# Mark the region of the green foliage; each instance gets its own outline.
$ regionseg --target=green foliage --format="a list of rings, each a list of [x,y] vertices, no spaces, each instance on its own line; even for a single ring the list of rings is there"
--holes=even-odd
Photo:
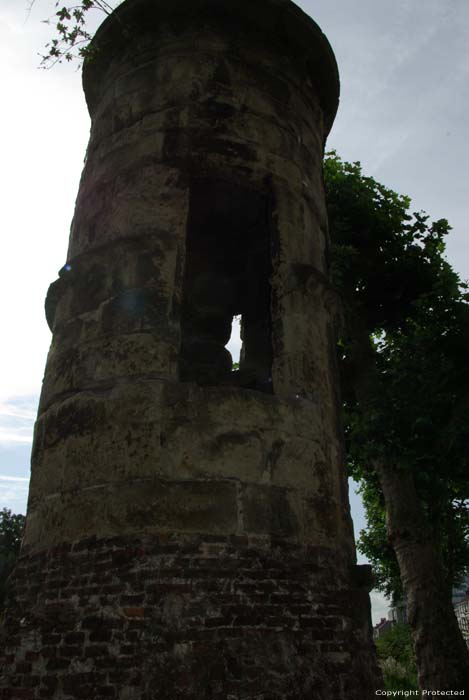
[[[109,4],[106,0],[81,0],[75,5],[64,5],[58,0],[55,3],[55,14],[44,22],[54,28],[55,35],[45,47],[46,53],[41,56],[41,66],[47,68],[64,61],[70,62],[76,59],[81,60],[91,55],[89,44],[92,36],[87,27],[88,13],[93,10],[109,15],[119,3],[117,0]],[[36,0],[31,0],[28,8],[30,11]]]
[[[468,482],[469,454],[465,448],[469,438],[469,367],[465,358],[469,344],[469,311],[467,288],[444,258],[445,237],[451,229],[445,219],[433,222],[422,212],[409,213],[410,200],[363,175],[359,163],[344,163],[332,152],[325,160],[325,183],[332,242],[332,264],[333,280],[344,301],[346,322],[340,345],[345,403],[345,418],[351,474],[361,485],[368,525],[360,535],[359,548],[374,565],[379,586],[388,595],[400,598],[401,588],[396,557],[386,538],[385,507],[378,481],[372,467],[373,461],[383,456],[401,470],[411,470],[435,541],[440,543],[448,585],[458,581],[469,567],[469,486]],[[357,329],[370,338],[379,383],[365,409],[356,398],[355,387],[360,367],[353,344]]]
[[[362,174],[360,163],[345,163],[334,152],[327,154],[324,166],[325,187],[332,242],[332,281],[342,292],[349,311],[357,312],[372,334],[402,326],[413,302],[432,288],[435,272],[444,263],[441,257],[444,247],[444,236],[451,230],[445,219],[428,224],[428,217],[422,212],[409,213],[410,200]],[[451,268],[446,264],[448,275]]]
[[[414,662],[414,654],[412,644],[411,631],[409,626],[404,623],[396,623],[382,634],[375,642],[377,649],[379,659],[391,658],[400,663],[405,664],[410,664]]]
[[[410,666],[405,666],[391,659],[388,659],[380,663],[383,675],[384,685],[384,689],[390,691],[404,691],[409,690],[418,691],[419,689],[415,665]],[[414,693],[413,697],[421,697],[420,694],[416,695]]]
[[[361,531],[358,542],[358,548],[372,564],[376,588],[380,590],[395,603],[403,599],[403,594],[398,563],[393,549],[387,540],[385,516],[385,506],[383,497],[377,481],[371,472],[367,479],[362,479],[360,484],[359,493],[361,494],[366,514],[367,525],[366,529]]]
[[[24,516],[20,514],[12,514],[10,510],[4,508],[0,513],[0,608],[3,606],[6,590],[7,579],[18,557],[25,520]]]
[[[399,623],[394,625],[380,636],[375,642],[381,667],[383,672],[386,690],[418,690],[417,672],[412,643],[411,632],[409,626],[403,623]]]

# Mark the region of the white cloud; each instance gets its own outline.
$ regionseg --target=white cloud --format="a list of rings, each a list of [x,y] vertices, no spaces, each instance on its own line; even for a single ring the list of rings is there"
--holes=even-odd
[[[29,421],[34,421],[36,416],[36,401],[34,401],[33,405],[29,407],[24,405],[24,400],[16,398],[18,399],[10,399],[10,401],[0,401],[0,416]],[[27,401],[30,402],[28,397]]]
[[[32,435],[24,434],[21,429],[15,430],[6,430],[0,427],[0,444],[13,443],[32,443]]]
[[[33,434],[34,422],[36,417],[38,396],[23,396],[9,397],[0,401],[0,446],[4,446],[9,443],[31,443]]]
[[[29,479],[25,478],[4,476],[0,475],[0,509],[7,508],[16,513],[25,513],[29,486]]]
[[[5,6],[0,12],[0,78],[4,97],[0,114],[0,128],[2,132],[2,167],[0,171],[0,188],[2,192],[1,228],[4,234],[0,264],[0,301],[2,308],[2,325],[8,330],[7,341],[0,344],[0,392],[2,400],[8,396],[39,391],[50,337],[44,314],[44,300],[48,286],[55,278],[65,259],[69,225],[85,150],[89,121],[80,88],[80,76],[75,70],[39,71],[37,53],[51,30],[32,18],[25,24],[24,6],[16,0],[14,6]]]
[[[0,475],[0,481],[13,482],[24,482],[29,483],[29,479],[24,477],[16,477],[6,476]]]

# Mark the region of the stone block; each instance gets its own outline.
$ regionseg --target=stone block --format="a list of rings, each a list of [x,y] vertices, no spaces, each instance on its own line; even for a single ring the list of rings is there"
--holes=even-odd
[[[125,334],[114,336],[104,336],[88,343],[82,343],[74,348],[66,349],[53,343],[48,357],[47,372],[41,397],[42,410],[62,396],[71,392],[109,386],[110,382],[119,378],[123,380],[132,377],[136,379],[175,378],[178,366],[178,358],[175,343],[162,340],[160,334],[146,333]]]
[[[123,238],[139,237],[162,230],[170,231],[177,235],[183,236],[187,217],[188,192],[186,186],[181,186],[179,170],[154,163],[146,163],[134,162],[130,168],[116,172],[108,172],[97,181],[93,182],[88,192],[80,195],[77,201],[77,211],[73,222],[68,253],[68,259],[104,244],[108,245]]]
[[[268,453],[268,466],[271,482],[278,486],[297,489],[297,490],[317,493],[323,496],[329,495],[331,489],[330,480],[325,462],[325,455],[324,446],[320,440],[306,439],[302,437],[285,436],[285,440],[280,438],[275,433],[275,439]]]
[[[81,538],[89,537],[98,532],[107,537],[119,534],[181,532],[231,535],[238,531],[237,487],[235,482],[210,480],[165,481],[147,478],[112,484],[98,483],[89,487],[51,493],[28,510],[28,522],[25,533],[25,547],[36,550],[53,546],[61,542],[72,541],[77,535]]]
[[[329,546],[338,541],[339,525],[341,521],[340,507],[335,500],[329,497],[323,497],[310,494],[306,494],[303,498],[304,526],[304,532],[305,542],[321,544]]]
[[[284,488],[269,485],[245,484],[242,488],[241,502],[243,530],[248,534],[259,535],[267,534],[276,537],[297,540],[301,538],[302,532],[302,515],[299,502],[294,493]]]

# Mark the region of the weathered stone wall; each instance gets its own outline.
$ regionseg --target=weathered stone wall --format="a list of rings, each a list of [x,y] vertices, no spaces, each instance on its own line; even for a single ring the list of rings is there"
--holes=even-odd
[[[12,578],[10,603],[5,625],[7,673],[0,682],[4,698],[172,698],[360,700],[373,697],[374,671],[365,575],[356,568],[339,418],[334,342],[335,296],[327,281],[327,223],[322,182],[323,145],[337,105],[338,82],[333,54],[319,29],[288,0],[256,0],[241,6],[231,0],[175,0],[171,3],[130,0],[97,32],[97,56],[85,66],[84,84],[93,124],[71,232],[68,262],[49,291],[45,309],[53,333],[34,440],[27,524],[21,560]],[[228,317],[243,312],[246,353],[270,352],[255,380],[217,370],[210,381],[184,381],[183,364],[192,360],[185,346],[183,313],[202,314],[198,322],[215,353]],[[271,258],[259,288],[254,269],[238,280],[231,271],[232,297],[191,258],[203,254],[205,238],[197,249],[187,243],[208,232],[219,249],[213,266],[226,249],[235,250],[237,230],[244,247],[261,232]],[[260,288],[259,312],[252,319],[242,289],[253,295]],[[210,283],[199,300],[197,289]]]
[[[12,615],[16,621],[4,656],[12,684],[0,695],[2,700],[58,698],[141,700],[209,699],[278,700],[324,700],[373,697],[373,674],[366,652],[369,631],[366,622],[369,607],[367,591],[359,588],[350,589],[350,580],[336,574],[340,567],[329,549],[318,547],[302,548],[271,538],[171,536],[144,538],[85,539],[23,559],[16,571]]]
[[[92,62],[85,73],[87,94],[100,91],[91,103],[93,125],[71,233],[67,268],[49,292],[49,316],[54,335],[46,370],[36,435],[26,543],[30,546],[52,544],[67,531],[68,540],[97,532],[120,534],[127,521],[118,502],[141,505],[141,497],[131,498],[130,493],[152,479],[175,481],[174,498],[177,505],[189,479],[203,480],[210,501],[215,479],[258,484],[261,492],[282,490],[292,503],[299,539],[308,541],[319,499],[332,524],[328,537],[342,549],[353,547],[344,486],[341,440],[337,426],[332,319],[336,303],[326,277],[327,224],[322,183],[322,157],[325,134],[323,110],[307,76],[294,61],[279,60],[266,45],[234,44],[232,33],[218,25],[200,28],[201,16],[174,30],[164,22],[156,22],[139,35],[138,51],[132,43],[108,62],[103,76]],[[272,396],[220,387],[199,387],[179,382],[180,323],[190,189],[208,177],[263,193],[270,203],[269,222],[272,240]],[[232,481],[219,491],[226,494],[226,513],[235,512],[235,488]],[[77,518],[63,505],[68,493],[73,493]],[[226,526],[212,524],[230,532],[244,525],[231,522]],[[156,513],[152,528],[163,526]]]

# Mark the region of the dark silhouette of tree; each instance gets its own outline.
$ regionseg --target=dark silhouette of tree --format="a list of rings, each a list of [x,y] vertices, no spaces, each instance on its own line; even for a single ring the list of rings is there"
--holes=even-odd
[[[25,516],[18,514],[14,514],[9,510],[5,508],[0,511],[0,609],[3,607],[6,591],[8,577],[13,568],[19,553],[25,520]]]
[[[466,358],[469,339],[469,311],[467,289],[443,257],[444,239],[450,228],[446,220],[431,222],[424,213],[409,214],[410,201],[362,174],[360,163],[344,163],[334,152],[325,160],[325,178],[332,243],[332,268],[334,281],[343,299],[344,325],[340,347],[342,366],[346,432],[352,475],[362,484],[368,515],[368,529],[361,539],[361,547],[377,565],[381,584],[387,592],[405,595],[421,687],[431,690],[469,688],[469,655],[458,626],[451,601],[452,584],[468,565],[469,557],[467,539],[469,486],[467,477],[469,458],[466,448],[469,432],[466,418],[469,406],[469,369]]]

